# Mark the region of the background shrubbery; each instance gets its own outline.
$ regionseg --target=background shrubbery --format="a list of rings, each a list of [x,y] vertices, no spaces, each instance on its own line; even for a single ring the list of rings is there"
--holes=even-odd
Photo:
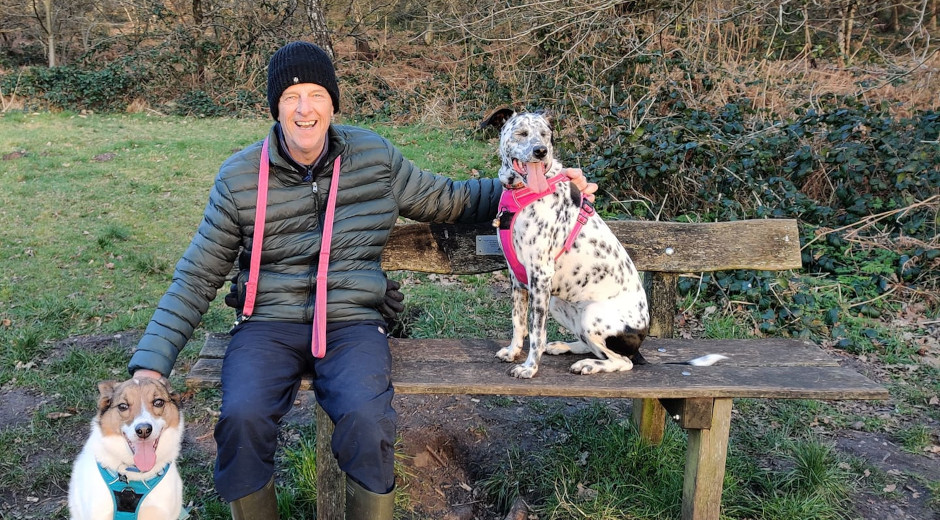
[[[57,66],[50,67],[41,14],[1,0],[3,39],[0,55],[0,98],[4,110],[139,111],[177,115],[267,117],[264,71],[269,54],[290,38],[314,40],[333,49],[341,82],[343,114],[348,118],[473,128],[485,113],[500,105],[552,110],[563,160],[584,168],[604,187],[599,207],[607,217],[700,221],[752,218],[798,218],[803,228],[805,271],[787,281],[758,272],[683,277],[680,288],[697,301],[720,301],[731,311],[736,305],[754,318],[754,332],[811,335],[859,349],[842,327],[846,319],[877,316],[916,303],[935,315],[938,311],[940,135],[936,2],[793,2],[776,0],[678,3],[569,0],[526,9],[502,3],[466,3],[447,0],[404,0],[380,6],[369,2],[217,2],[121,4],[74,2],[54,8]],[[835,280],[844,290],[835,300],[812,288]]]

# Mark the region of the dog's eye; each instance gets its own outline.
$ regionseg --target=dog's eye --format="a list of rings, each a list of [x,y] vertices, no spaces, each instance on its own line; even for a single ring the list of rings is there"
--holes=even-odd
[[[117,407],[119,411],[124,412],[128,411],[131,407],[126,403],[118,403]]]
[[[163,399],[157,398],[152,403],[155,408],[161,408],[165,405],[165,401]]]
[[[528,137],[529,134],[527,130],[523,130],[519,132],[520,137]]]

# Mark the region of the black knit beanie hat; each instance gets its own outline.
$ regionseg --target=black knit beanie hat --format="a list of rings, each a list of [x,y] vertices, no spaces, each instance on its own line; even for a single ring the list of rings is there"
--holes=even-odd
[[[270,111],[274,119],[278,120],[278,103],[281,95],[291,84],[306,83],[313,83],[324,87],[328,92],[332,100],[334,113],[339,112],[339,91],[333,64],[328,54],[320,47],[311,43],[300,41],[296,41],[287,44],[274,53],[269,62],[267,92]]]

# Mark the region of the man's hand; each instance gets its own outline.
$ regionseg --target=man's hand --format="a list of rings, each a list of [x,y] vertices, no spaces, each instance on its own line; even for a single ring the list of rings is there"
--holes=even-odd
[[[161,379],[165,379],[163,375],[157,371],[146,369],[139,369],[134,372],[132,377],[136,379],[141,378],[150,378],[159,380]]]
[[[571,181],[587,198],[589,201],[593,202],[595,198],[594,194],[598,189],[598,185],[595,183],[589,183],[580,168],[565,168],[560,171],[568,176]]]
[[[391,279],[387,279],[387,287],[383,302],[379,307],[380,313],[389,321],[397,319],[399,313],[405,309],[402,303],[404,296],[399,290],[401,285],[396,281]]]

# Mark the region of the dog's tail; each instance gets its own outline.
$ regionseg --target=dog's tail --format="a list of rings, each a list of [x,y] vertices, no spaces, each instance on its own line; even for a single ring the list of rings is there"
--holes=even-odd
[[[729,359],[728,357],[720,354],[707,354],[707,355],[695,358],[690,360],[678,362],[667,362],[664,364],[675,364],[697,366],[711,366],[724,359]]]

